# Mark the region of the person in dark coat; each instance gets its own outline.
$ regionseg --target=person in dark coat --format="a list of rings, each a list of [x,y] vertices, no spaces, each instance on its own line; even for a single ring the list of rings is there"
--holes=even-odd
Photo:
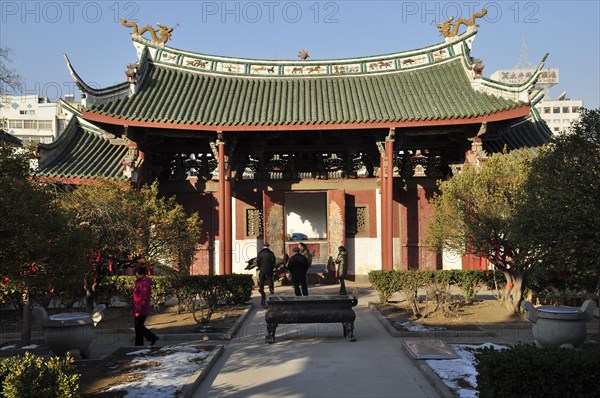
[[[151,311],[151,296],[152,282],[151,278],[146,275],[147,271],[145,267],[141,266],[135,269],[136,282],[133,292],[133,307],[135,338],[135,346],[144,346],[144,338],[150,341],[150,345],[154,345],[159,338],[159,337],[146,328],[144,324],[147,317]]]
[[[300,242],[298,243],[299,253],[307,258],[309,265],[309,267],[312,263],[312,255],[309,250],[307,246],[302,242]]]
[[[288,268],[292,276],[292,280],[294,287],[294,291],[296,296],[308,296],[307,280],[306,275],[309,267],[309,263],[306,257],[299,253],[300,249],[298,247],[294,247],[293,251],[295,253],[290,259],[288,263]]]
[[[347,295],[345,284],[345,279],[347,275],[348,267],[348,253],[344,246],[339,246],[338,251],[338,255],[334,263],[337,265],[337,276],[339,280],[340,284],[340,288],[339,295]]]
[[[265,281],[268,285],[271,296],[274,293],[274,279],[273,281],[274,270],[276,263],[276,259],[274,253],[269,248],[269,243],[265,243],[262,250],[257,255],[256,262],[259,269],[259,291],[261,295],[261,305],[266,309],[266,295],[264,289]]]

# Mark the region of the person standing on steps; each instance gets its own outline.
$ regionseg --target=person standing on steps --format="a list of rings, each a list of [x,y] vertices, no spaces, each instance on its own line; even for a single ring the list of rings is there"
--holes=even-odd
[[[344,246],[339,246],[338,251],[338,255],[334,263],[337,265],[337,276],[339,280],[340,284],[340,288],[339,293],[341,295],[347,295],[345,284],[345,279],[347,275],[348,265],[348,253]]]
[[[305,256],[308,261],[309,266],[309,268],[312,263],[312,256],[308,248],[305,243],[301,242],[299,242],[298,245],[299,253],[304,256]]]
[[[308,296],[307,280],[306,275],[309,267],[309,263],[306,257],[300,254],[300,250],[297,246],[293,248],[294,255],[290,259],[288,263],[288,268],[292,276],[292,280],[294,287],[294,291],[296,296]]]
[[[299,253],[305,257],[308,261],[308,267],[310,268],[312,264],[312,255],[309,250],[305,243],[299,241],[298,245]],[[305,282],[307,286],[308,285],[307,274],[305,276],[306,280]]]
[[[151,278],[147,276],[147,269],[143,266],[138,266],[135,271],[136,280],[133,292],[133,308],[135,335],[135,346],[144,346],[144,338],[150,341],[150,345],[154,345],[158,341],[159,337],[146,328],[144,324],[147,317],[151,311],[151,300],[152,282]]]
[[[264,309],[267,307],[266,302],[266,295],[264,289],[265,281],[268,285],[270,294],[274,295],[274,281],[273,277],[276,260],[274,253],[268,248],[270,247],[269,243],[264,243],[263,248],[257,255],[256,259],[259,270],[259,291],[261,295],[261,305]]]

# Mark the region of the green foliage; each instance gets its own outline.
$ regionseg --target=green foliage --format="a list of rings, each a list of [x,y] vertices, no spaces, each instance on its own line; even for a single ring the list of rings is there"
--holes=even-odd
[[[479,167],[467,165],[463,172],[446,181],[439,183],[440,195],[435,195],[431,202],[433,209],[433,219],[428,228],[426,241],[429,246],[437,250],[446,249],[459,253],[482,254],[495,263],[500,263],[506,266],[510,265],[510,251],[514,252],[518,247],[510,241],[511,232],[515,222],[514,216],[517,206],[520,202],[532,155],[526,151],[514,151],[509,154],[495,154]]]
[[[482,272],[481,277],[484,284],[488,289],[493,290],[502,289],[506,284],[506,280],[505,275],[503,272],[495,270],[484,271],[486,272]]]
[[[501,350],[495,350],[491,348],[484,348],[475,353],[479,397],[483,398],[492,397],[544,397],[548,398],[577,397],[597,397],[600,390],[600,347],[594,347],[578,350],[555,348],[538,348],[532,345],[518,345],[509,349]]]
[[[219,305],[224,304],[243,304],[250,300],[253,284],[251,275],[193,275],[179,274],[175,276],[152,276],[153,283],[152,288],[152,299],[156,307],[162,306],[168,300],[175,298],[189,310],[195,313],[198,322],[203,323],[208,321]],[[135,276],[117,276],[104,278],[99,289],[103,294],[99,303],[109,304],[112,298],[132,305],[132,298],[135,281]],[[105,296],[105,292],[111,292],[111,296]]]
[[[543,265],[549,274],[545,275],[536,274],[532,289],[539,290],[547,283],[558,289],[585,289],[598,290],[600,274],[600,109],[582,111],[579,121],[573,124],[568,133],[555,136],[550,144],[542,150],[539,156],[532,162],[530,175],[525,186],[527,202],[521,208],[518,215],[522,221],[520,236],[536,249],[531,254],[533,260]]]
[[[449,293],[452,286],[460,287],[464,303],[468,305],[472,303],[481,287],[486,286],[492,290],[498,285],[502,286],[506,283],[502,272],[498,271],[456,270],[438,270],[434,271],[413,270],[370,271],[369,273],[369,281],[378,294],[383,304],[395,293],[400,291],[409,304],[415,316],[420,317],[421,313],[419,305],[419,291],[424,289],[428,300],[433,300],[435,307],[434,312],[442,308],[448,316],[452,311],[452,307],[457,304],[457,299]]]
[[[96,297],[96,303],[103,304],[110,306],[116,300],[117,302],[126,303],[130,306],[132,306],[132,299],[135,280],[135,276],[111,276],[102,279],[102,280],[98,285],[97,289],[99,293]]]
[[[196,279],[195,283],[197,287],[197,293],[200,299],[193,302],[192,308],[192,312],[194,319],[197,323],[203,324],[209,322],[213,314],[217,309],[218,305],[226,299],[227,295],[225,275],[211,275]]]
[[[142,227],[138,229],[142,237],[140,246],[145,260],[148,264],[163,264],[171,267],[180,272],[188,273],[196,251],[196,245],[200,238],[202,222],[196,213],[188,216],[183,207],[176,202],[175,197],[165,198],[160,196],[157,182],[149,186],[144,186],[139,192],[142,200],[141,205],[147,218],[142,220]]]
[[[441,194],[435,195],[431,202],[433,213],[427,231],[426,244],[437,251],[448,250],[463,254],[483,255],[498,269],[504,272],[510,280],[508,286],[512,289],[507,292],[505,299],[508,307],[517,310],[523,291],[522,283],[526,273],[532,265],[529,255],[531,249],[516,232],[520,221],[516,214],[524,199],[524,187],[534,155],[525,149],[505,154],[495,154],[479,166],[467,165],[461,173],[448,180],[438,183]]]
[[[173,270],[187,273],[192,263],[200,233],[201,222],[196,214],[188,216],[182,206],[177,204],[174,198],[165,198],[160,196],[157,183],[143,187],[139,190],[134,189],[126,182],[98,180],[95,184],[80,186],[73,190],[67,190],[60,196],[63,208],[77,213],[77,222],[86,228],[92,238],[90,262],[92,266],[88,268],[85,286],[88,302],[97,294],[103,277],[110,274],[117,274],[141,261],[161,274],[174,274]],[[162,286],[156,286],[156,303],[164,303]]]
[[[413,313],[417,317],[421,317],[421,311],[420,313],[418,291],[426,286],[432,279],[431,271],[426,271],[408,270],[400,273],[400,290],[407,301]]]
[[[28,180],[29,162],[33,155],[29,150],[16,154],[12,148],[0,142],[0,214],[6,215],[0,218],[0,262],[2,266],[0,278],[7,278],[12,281],[23,291],[28,291],[30,300],[42,304],[49,299],[50,291],[58,281],[84,275],[88,241],[86,234],[77,224],[72,213],[65,212],[57,205],[52,187],[46,184]],[[18,294],[11,297],[21,300]]]
[[[184,310],[191,311],[194,301],[196,297],[196,288],[193,282],[192,283],[194,276],[183,274],[179,274],[172,279],[173,294],[178,303],[178,312],[182,312]]]
[[[234,274],[228,276],[224,281],[226,293],[227,291],[226,304],[244,304],[250,300],[254,283],[251,275],[245,274]]]
[[[54,285],[53,293],[55,299],[59,299],[62,305],[67,308],[72,308],[74,304],[82,302],[82,301],[85,296],[85,291],[83,287],[83,278],[74,278],[64,278],[57,281]]]
[[[165,303],[169,300],[174,297],[172,282],[173,277],[165,276],[152,276],[152,282],[153,280],[151,298],[154,302],[155,307],[159,308],[163,307]]]
[[[54,187],[43,182],[29,179],[29,161],[35,156],[31,148],[16,152],[4,142],[0,142],[0,215],[0,262],[0,278],[6,286],[6,279],[15,284],[7,284],[13,293],[7,297],[8,289],[3,289],[2,300],[8,297],[23,311],[24,319],[21,339],[22,343],[29,343],[31,335],[31,326],[29,314],[31,304],[47,306],[50,300],[52,290],[56,290],[56,286],[66,279],[82,279],[85,272],[89,246],[89,235],[77,222],[75,215],[71,212],[63,210],[57,203]]]
[[[381,303],[387,303],[394,293],[398,292],[401,286],[400,281],[400,275],[397,271],[373,270],[368,273],[368,279],[373,288],[379,293],[379,299]]]
[[[432,312],[435,312],[442,309],[446,315],[451,315],[451,310],[453,298],[450,292],[453,280],[453,271],[426,271],[429,275],[429,281],[426,285],[426,291],[427,301],[432,300],[435,306]]]
[[[461,291],[466,303],[469,304],[473,302],[477,293],[484,283],[484,275],[481,271],[471,270],[454,270],[452,277],[456,286],[460,287]]]
[[[19,300],[18,296],[20,292],[20,289],[18,285],[15,280],[11,280],[6,277],[0,278],[0,304],[15,303]]]
[[[77,398],[79,387],[77,383],[80,375],[74,373],[73,358],[68,353],[64,360],[55,357],[45,360],[26,351],[24,357],[18,356],[9,357],[0,361],[0,396],[8,398],[35,397],[40,398]]]
[[[96,303],[100,304],[104,304],[108,307],[112,305],[114,299],[119,299],[119,300],[127,303],[131,296],[124,297],[126,296],[119,291],[119,287],[117,283],[117,277],[108,277],[103,279],[97,284],[95,299]],[[131,292],[133,288],[132,286]]]

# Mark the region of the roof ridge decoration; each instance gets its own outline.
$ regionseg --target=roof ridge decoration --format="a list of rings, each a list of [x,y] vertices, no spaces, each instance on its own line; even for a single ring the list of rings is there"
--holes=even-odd
[[[182,70],[206,74],[254,77],[286,77],[290,78],[344,76],[349,75],[366,75],[398,72],[406,70],[417,69],[448,61],[463,53],[465,45],[469,49],[477,32],[476,27],[472,26],[464,33],[456,37],[448,38],[444,42],[417,49],[380,55],[339,59],[317,60],[276,60],[240,58],[210,55],[183,50],[158,44],[139,36],[131,36],[139,58],[147,50],[152,63]]]
[[[481,12],[472,14],[470,20],[463,18],[458,19],[455,23],[453,21],[455,17],[453,16],[446,21],[440,24],[436,24],[441,35],[447,38],[451,38],[457,36],[461,24],[467,26],[467,28],[475,26],[475,19],[484,17],[487,13],[487,9],[483,8]]]
[[[152,38],[152,42],[158,45],[165,45],[167,41],[171,39],[171,34],[174,28],[169,28],[166,26],[159,23],[155,24],[159,27],[158,32],[160,36],[157,35],[157,30],[150,25],[149,24],[140,29],[139,28],[137,22],[128,22],[124,17],[121,21],[121,26],[133,28],[132,37],[138,37],[143,38],[143,33],[149,32]]]

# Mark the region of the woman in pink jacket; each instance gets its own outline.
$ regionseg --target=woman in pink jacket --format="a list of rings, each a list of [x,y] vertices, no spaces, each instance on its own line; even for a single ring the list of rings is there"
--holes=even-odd
[[[150,345],[154,345],[159,338],[147,328],[144,325],[147,315],[149,315],[151,311],[151,296],[152,282],[151,278],[146,275],[147,271],[145,267],[141,266],[135,270],[135,274],[136,278],[135,285],[133,292],[133,309],[135,332],[135,345],[140,346],[144,345],[144,338],[150,341]]]

